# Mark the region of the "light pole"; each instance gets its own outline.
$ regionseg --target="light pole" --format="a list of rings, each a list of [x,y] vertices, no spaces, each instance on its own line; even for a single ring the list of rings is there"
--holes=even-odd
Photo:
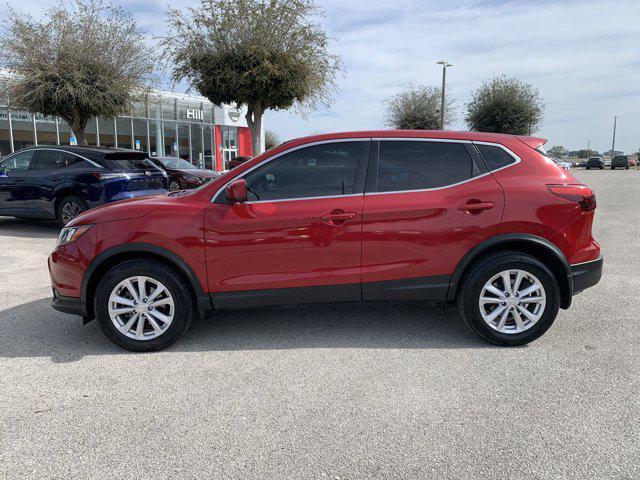
[[[442,79],[441,94],[440,125],[442,130],[444,130],[445,120],[445,99],[446,77],[446,71],[447,67],[454,66],[443,59],[442,61],[437,62],[437,64],[442,65]]]
[[[617,121],[617,116],[612,117],[614,118],[613,132],[612,143],[611,155],[614,156],[615,146],[616,131]]]

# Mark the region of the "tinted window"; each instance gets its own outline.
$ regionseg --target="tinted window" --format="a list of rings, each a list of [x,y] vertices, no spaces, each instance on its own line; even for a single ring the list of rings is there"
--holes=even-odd
[[[199,168],[192,164],[188,161],[180,158],[174,157],[158,157],[153,163],[161,163],[159,166],[171,169],[176,169],[191,170]]]
[[[510,154],[502,148],[495,146],[479,144],[475,144],[488,167],[492,171],[504,167],[513,163],[517,160]]]
[[[36,151],[31,150],[29,151],[21,152],[14,155],[4,160],[1,164],[2,168],[6,171],[17,170],[24,170],[28,169],[31,161]]]
[[[66,167],[67,163],[67,159],[71,157],[68,153],[60,151],[46,150],[40,150],[36,166],[36,170],[54,170]]]
[[[468,179],[474,176],[474,164],[464,145],[460,143],[416,141],[383,141],[380,145],[380,152],[378,166],[377,191],[381,192],[390,191],[418,190],[448,186]]]
[[[152,161],[144,154],[135,152],[128,152],[111,153],[105,155],[103,162],[107,168],[119,170],[124,169],[143,169],[156,168]]]
[[[342,142],[312,146],[300,149],[284,155],[249,173],[245,178],[247,182],[249,200],[269,200],[332,196],[353,193],[357,167],[362,147],[364,142]]]

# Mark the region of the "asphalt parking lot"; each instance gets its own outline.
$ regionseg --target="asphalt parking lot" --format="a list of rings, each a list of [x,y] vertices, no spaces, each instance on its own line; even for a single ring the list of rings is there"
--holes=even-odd
[[[58,230],[51,224],[0,218],[0,478],[306,478],[354,479],[359,478],[640,478],[640,171],[577,171],[576,175],[596,189],[599,204],[594,233],[603,246],[606,268],[600,285],[578,296],[546,335],[528,347],[509,349],[490,346],[477,339],[456,317],[455,310],[421,304],[351,305],[230,312],[199,323],[169,350],[151,354],[134,354],[118,349],[104,338],[95,322],[82,326],[80,319],[51,310],[46,258],[54,246]]]

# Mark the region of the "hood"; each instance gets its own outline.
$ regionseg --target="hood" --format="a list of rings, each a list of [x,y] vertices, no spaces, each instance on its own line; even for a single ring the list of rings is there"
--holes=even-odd
[[[172,169],[172,171],[185,175],[189,175],[194,176],[200,178],[217,178],[221,174],[212,170],[196,169]]]
[[[70,222],[67,226],[72,226],[88,224],[93,224],[137,218],[144,216],[165,204],[172,201],[167,195],[159,195],[155,196],[151,196],[127,199],[103,205],[92,209],[80,215]]]

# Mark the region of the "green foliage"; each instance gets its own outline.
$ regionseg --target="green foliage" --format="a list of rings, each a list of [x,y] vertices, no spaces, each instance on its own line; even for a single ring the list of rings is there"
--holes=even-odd
[[[583,159],[588,158],[591,156],[596,156],[600,153],[596,150],[590,149],[592,150],[582,149],[578,150],[576,156],[579,158]]]
[[[4,31],[0,39],[0,64],[15,75],[11,84],[11,98],[15,107],[31,112],[61,117],[67,122],[76,135],[79,144],[84,143],[84,130],[90,119],[97,116],[117,116],[129,110],[133,97],[138,94],[150,83],[154,63],[151,49],[146,46],[144,35],[126,11],[112,3],[95,0],[77,0],[71,3],[61,1],[46,11],[41,21],[11,9],[5,21]]]
[[[548,150],[547,151],[547,152],[551,157],[558,158],[569,153],[568,149],[562,146],[554,146]]]
[[[259,150],[262,116],[266,109],[288,109],[295,106],[312,110],[329,102],[341,67],[340,58],[328,53],[329,38],[319,25],[312,19],[322,13],[312,0],[201,0],[199,7],[185,10],[168,9],[169,34],[163,42],[173,65],[173,77],[175,81],[186,81],[196,90],[215,104],[228,103],[247,106],[247,121],[252,133],[254,152]]]
[[[385,124],[389,127],[395,129],[418,130],[440,130],[441,88],[428,86],[420,86],[416,88],[407,87],[401,92],[393,96],[385,102],[386,110]],[[454,117],[454,103],[448,96],[445,100],[445,126],[451,123]]]
[[[466,121],[470,129],[478,131],[524,135],[528,135],[537,130],[543,117],[544,107],[538,90],[531,85],[517,79],[504,76],[499,76],[492,79],[485,81],[473,92],[471,101],[467,106]]]
[[[279,145],[281,142],[277,134],[272,130],[267,129],[266,131],[265,129],[265,150],[269,150]]]

